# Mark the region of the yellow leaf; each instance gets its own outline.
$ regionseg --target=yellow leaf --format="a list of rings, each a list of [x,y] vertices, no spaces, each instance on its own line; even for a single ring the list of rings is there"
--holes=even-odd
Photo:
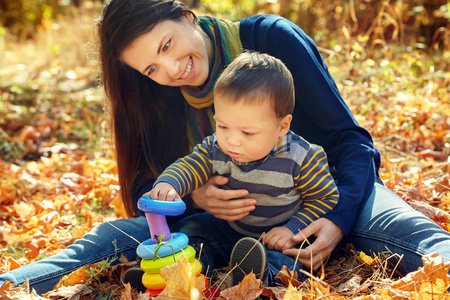
[[[360,261],[369,265],[370,265],[375,261],[379,258],[376,255],[375,258],[373,258],[367,255],[362,251],[359,254],[359,259]]]
[[[302,293],[296,289],[293,285],[289,283],[288,287],[282,299],[285,300],[294,300],[303,299]]]
[[[203,291],[205,288],[205,276],[201,274],[197,276],[195,275],[189,262],[184,252],[177,263],[167,266],[161,269],[160,273],[161,277],[165,280],[166,286],[164,290],[160,293],[156,299],[190,299],[191,290],[195,288],[200,291]]]

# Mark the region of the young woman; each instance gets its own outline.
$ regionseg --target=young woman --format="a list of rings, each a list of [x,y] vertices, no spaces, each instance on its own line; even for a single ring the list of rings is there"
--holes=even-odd
[[[399,269],[405,273],[422,266],[421,255],[437,251],[446,261],[450,261],[450,234],[410,207],[394,193],[383,186],[377,176],[381,154],[374,147],[370,134],[356,122],[341,96],[321,56],[313,42],[298,26],[278,16],[264,15],[246,18],[237,23],[208,17],[198,18],[179,2],[171,0],[112,0],[105,8],[99,26],[100,52],[105,90],[110,103],[118,162],[121,191],[129,216],[140,216],[136,204],[141,195],[151,190],[154,180],[168,165],[189,152],[190,148],[212,133],[213,93],[214,82],[225,67],[244,49],[267,53],[282,60],[293,74],[296,93],[296,102],[291,129],[309,141],[323,147],[328,156],[330,167],[340,193],[339,203],[332,212],[314,222],[292,238],[298,242],[304,237],[315,236],[315,241],[300,254],[298,259],[305,267],[317,269],[341,240],[353,243],[357,250],[375,253],[389,251],[404,255]],[[29,278],[31,287],[40,292],[50,290],[61,277],[84,265],[122,254],[133,260],[136,256],[136,243],[107,224],[102,224],[83,238],[56,255],[0,276],[0,282],[8,280],[18,284]],[[230,221],[241,219],[254,209],[255,199],[245,198],[246,190],[223,190],[219,187],[227,182],[225,178],[218,176],[183,199],[189,207],[185,215],[206,211],[217,218]],[[145,217],[117,221],[113,224],[142,242],[150,237]],[[297,256],[298,249],[286,249],[283,254]]]

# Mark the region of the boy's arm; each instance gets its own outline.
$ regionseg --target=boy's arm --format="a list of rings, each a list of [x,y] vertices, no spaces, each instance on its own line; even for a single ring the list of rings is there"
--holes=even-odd
[[[294,232],[294,234],[305,228],[314,221],[322,217],[327,213],[333,210],[338,202],[339,196],[339,192],[335,182],[329,171],[327,157],[322,147],[315,145],[311,145],[302,164],[300,166],[299,174],[295,174],[294,181],[296,188],[300,190],[303,203],[299,211],[294,214],[285,226]]]
[[[190,194],[195,189],[203,185],[212,175],[212,154],[214,139],[214,134],[204,139],[202,143],[197,145],[191,154],[179,159],[164,170],[164,171],[155,182],[153,186],[154,187],[161,182],[166,182],[173,186],[180,197]]]

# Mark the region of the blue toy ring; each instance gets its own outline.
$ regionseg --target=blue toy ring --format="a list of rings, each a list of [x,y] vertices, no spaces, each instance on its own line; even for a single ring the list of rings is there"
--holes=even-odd
[[[173,238],[165,245],[160,247],[157,256],[160,257],[164,257],[180,251],[185,248],[188,244],[188,237],[184,233],[176,232],[171,234]],[[155,248],[159,245],[151,242],[153,241],[150,239],[140,244],[137,249],[137,255],[144,259],[153,259],[155,251]]]
[[[166,201],[154,200],[149,196],[145,196],[140,198],[137,205],[140,210],[146,213],[149,213],[162,215],[175,216],[180,215],[185,212],[186,206],[182,200],[176,199],[172,201]]]

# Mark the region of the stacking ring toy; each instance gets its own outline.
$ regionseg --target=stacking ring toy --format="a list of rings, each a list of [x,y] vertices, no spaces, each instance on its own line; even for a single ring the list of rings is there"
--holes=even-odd
[[[173,216],[180,215],[185,211],[186,207],[185,203],[181,200],[175,198],[174,201],[165,201],[155,200],[148,196],[140,198],[137,205],[139,209],[145,213],[149,226],[152,242],[156,244],[157,240],[155,239],[155,235],[159,236],[164,235],[163,241],[168,241],[171,237],[171,233],[168,227],[166,220],[165,215]]]
[[[145,287],[152,290],[157,290],[164,289],[166,284],[165,285],[165,280],[161,277],[159,273],[144,273],[143,277],[142,278],[142,282]],[[202,269],[202,265],[201,264],[198,260],[194,259],[194,260],[190,261],[192,271],[195,276],[199,275]]]
[[[180,232],[176,232],[171,234],[172,238],[166,245],[160,246],[157,255],[159,257],[163,257],[171,255],[175,253],[179,252],[187,246],[189,239],[185,234]],[[140,244],[137,249],[137,255],[144,259],[153,259],[157,248],[159,244],[155,244],[149,239]]]
[[[196,252],[194,248],[189,245],[182,250],[178,252],[173,255],[168,256],[159,258],[154,261],[153,259],[142,259],[141,263],[141,267],[144,272],[149,273],[159,273],[160,269],[166,266],[173,264],[178,261],[183,253],[187,256],[188,261],[192,261],[195,257]]]
[[[175,216],[180,215],[185,211],[186,207],[185,203],[179,199],[175,199],[172,201],[167,201],[155,200],[148,196],[144,196],[139,199],[138,204],[138,208],[142,211],[146,213],[151,213],[161,215]]]

